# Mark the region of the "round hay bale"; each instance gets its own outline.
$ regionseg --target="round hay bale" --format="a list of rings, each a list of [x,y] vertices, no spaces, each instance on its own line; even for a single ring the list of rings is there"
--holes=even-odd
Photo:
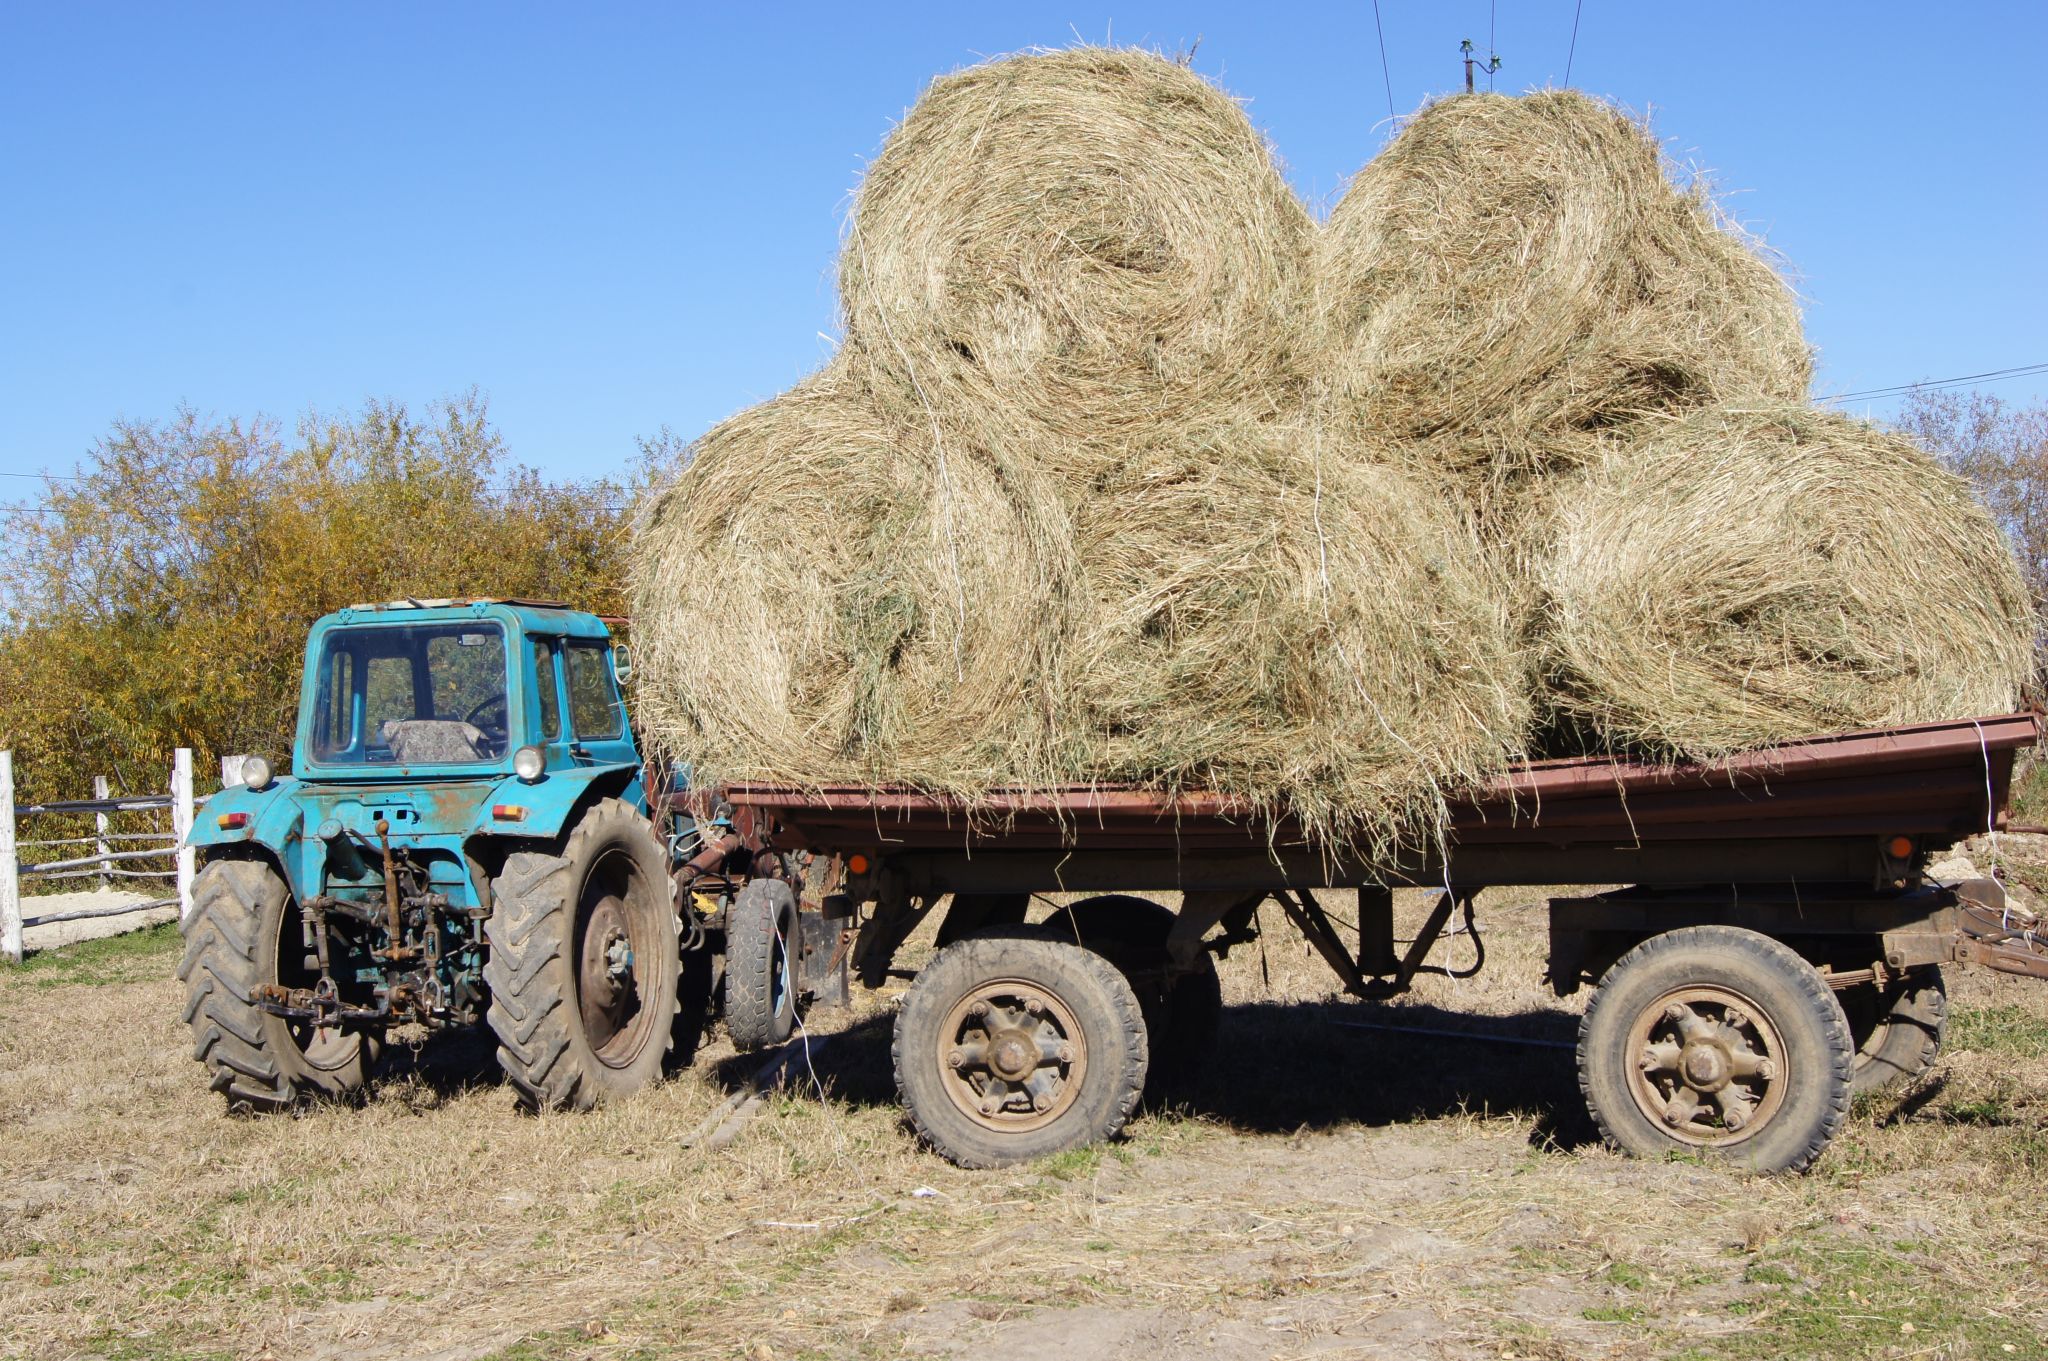
[[[1465,479],[1500,485],[1567,464],[1583,445],[1558,435],[1602,428],[1643,415],[1733,401],[1804,399],[1812,369],[1796,299],[1756,246],[1723,221],[1703,189],[1677,189],[1651,132],[1615,108],[1570,91],[1546,91],[1523,96],[1461,95],[1427,106],[1355,177],[1319,239],[1318,270],[1325,376],[1343,413],[1400,438],[1429,438],[1446,467]]]
[[[1100,496],[1076,507],[1075,533],[1093,611],[1077,648],[1077,700],[1100,744],[1086,759],[1098,777],[1175,788],[1212,788],[1245,797],[1263,811],[1294,813],[1315,837],[1420,843],[1438,834],[1443,795],[1496,773],[1521,746],[1527,723],[1527,690],[1498,585],[1486,574],[1473,534],[1434,489],[1357,448],[1325,447],[1321,431],[1291,425],[1232,427],[1141,446]]]
[[[1202,421],[1245,407],[1264,412],[1284,403],[1302,359],[1301,321],[1312,265],[1313,222],[1276,169],[1268,148],[1232,99],[1184,67],[1145,50],[1082,48],[991,61],[936,80],[885,143],[858,190],[843,248],[839,282],[848,340],[954,422],[968,426],[988,416],[1007,429],[1035,421],[1070,442],[1062,476],[1090,476],[1073,462],[1166,422]]]
[[[1696,759],[1829,731],[1961,718],[2009,711],[2032,672],[2035,619],[2016,563],[2003,535],[1963,481],[1907,440],[1834,413],[1789,408],[1708,411],[1648,424],[1610,446],[1598,463],[1556,487],[1533,529],[1546,703],[1567,734],[1590,746]]]
[[[865,388],[834,367],[776,399],[732,417],[698,440],[689,463],[637,516],[631,587],[638,672],[636,707],[655,745],[713,782],[755,780],[816,784],[888,780],[969,794],[996,784],[1048,779],[1058,719],[1049,706],[1072,564],[1064,517],[1027,471],[887,419]]]

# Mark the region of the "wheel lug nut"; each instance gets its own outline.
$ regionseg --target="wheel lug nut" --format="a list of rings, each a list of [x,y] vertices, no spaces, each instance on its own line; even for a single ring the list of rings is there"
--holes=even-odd
[[[968,1015],[978,1018],[987,1016],[989,1009],[987,1002],[977,1000],[968,1006]]]
[[[1666,1123],[1673,1126],[1679,1126],[1685,1121],[1680,1111],[1675,1107],[1668,1106],[1663,1113],[1663,1118]]]
[[[1052,1096],[1048,1093],[1040,1093],[1033,1098],[1034,1109],[1041,1112],[1049,1109],[1052,1103]]]
[[[1681,1020],[1686,1014],[1686,1010],[1681,1004],[1674,1002],[1667,1005],[1664,1011],[1664,1019],[1674,1022]]]
[[[1034,995],[1023,998],[1023,1005],[1026,1012],[1032,1015],[1038,1015],[1042,1013],[1045,1005],[1042,999]]]
[[[1725,1024],[1729,1027],[1735,1029],[1743,1029],[1749,1027],[1750,1019],[1744,1011],[1734,1008],[1729,1008],[1725,1015]]]
[[[994,1099],[985,1099],[980,1104],[979,1109],[984,1116],[995,1116],[1000,1106]]]
[[[965,1064],[967,1057],[964,1050],[956,1048],[949,1053],[947,1060],[949,1067],[956,1069],[962,1068]]]
[[[1731,1131],[1739,1130],[1746,1125],[1748,1118],[1746,1112],[1738,1108],[1726,1113],[1724,1117],[1725,1127]]]
[[[1757,1076],[1766,1081],[1774,1080],[1777,1076],[1777,1065],[1771,1059],[1764,1059],[1757,1064],[1755,1071]]]
[[[1653,1069],[1657,1062],[1655,1052],[1645,1047],[1639,1057],[1639,1067],[1645,1070]]]
[[[1059,1062],[1068,1063],[1073,1061],[1075,1051],[1072,1045],[1063,1043],[1057,1048],[1056,1055]]]

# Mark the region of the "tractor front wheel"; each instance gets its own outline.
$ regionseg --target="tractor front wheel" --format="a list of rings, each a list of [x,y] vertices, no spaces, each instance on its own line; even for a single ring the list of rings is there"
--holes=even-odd
[[[490,952],[484,970],[491,994],[488,1018],[499,1042],[499,1061],[525,1107],[584,1109],[633,1094],[659,1078],[678,1014],[679,930],[662,856],[647,820],[623,802],[605,799],[589,809],[557,853],[532,851],[510,854],[493,885],[493,907],[485,927]]]

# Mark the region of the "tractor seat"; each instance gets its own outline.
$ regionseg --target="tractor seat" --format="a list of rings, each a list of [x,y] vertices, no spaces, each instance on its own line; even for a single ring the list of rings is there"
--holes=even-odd
[[[403,765],[478,761],[485,758],[485,736],[479,728],[465,721],[453,719],[429,719],[397,720],[385,720],[380,731],[396,762]]]

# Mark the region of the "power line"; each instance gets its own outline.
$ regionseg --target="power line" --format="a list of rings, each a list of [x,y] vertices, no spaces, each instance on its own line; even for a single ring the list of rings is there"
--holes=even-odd
[[[1379,0],[1373,0],[1376,32],[1378,40],[1383,72],[1383,80],[1385,87],[1390,120],[1398,118],[1395,109],[1382,22],[1380,12]]]
[[[1578,34],[1583,0],[1576,0],[1573,26],[1565,80],[1565,84],[1568,88],[1571,83],[1571,74],[1575,57],[1576,41]]]
[[[1930,391],[1956,387],[1976,382],[2002,381],[2048,373],[2048,362],[2044,362],[1940,379],[1934,379],[1821,397],[1814,400],[1822,403],[1841,402],[1855,399],[1899,396],[1918,391]]]
[[[1498,68],[1496,37],[1497,0],[1489,0],[1489,38],[1488,53],[1491,60],[1488,71],[1489,81],[1489,93],[1494,90],[1495,74]]]

